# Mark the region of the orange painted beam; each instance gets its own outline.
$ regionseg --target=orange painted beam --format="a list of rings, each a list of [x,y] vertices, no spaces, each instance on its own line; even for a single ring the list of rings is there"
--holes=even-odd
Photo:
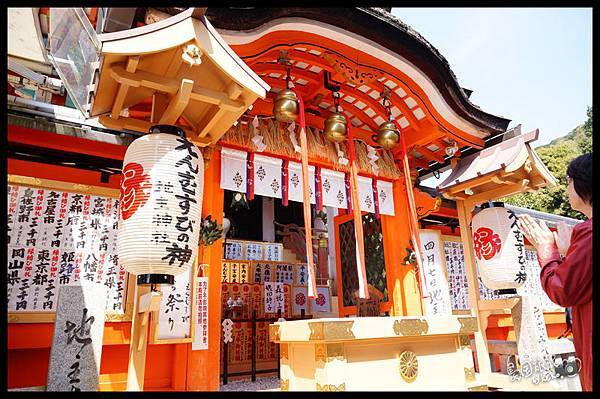
[[[125,146],[85,139],[68,135],[64,135],[10,124],[8,126],[8,142],[41,147],[70,152],[76,152],[100,157],[123,160],[127,147]]]
[[[458,215],[456,209],[449,208],[445,207],[440,207],[437,211],[433,212],[432,215],[453,218],[458,218]]]
[[[257,63],[250,68],[259,75],[265,74],[276,73],[281,74],[281,77],[274,79],[279,79],[285,82],[286,73],[285,68],[281,64],[265,63]],[[312,83],[322,84],[319,74],[298,68],[293,68],[290,72],[290,78],[303,79]],[[298,84],[295,86],[303,86]]]
[[[441,164],[445,163],[444,157],[442,156],[438,153],[430,150],[424,146],[419,146],[414,148],[414,150],[419,152],[425,157],[430,160],[435,161]]]
[[[108,183],[101,183],[101,173],[82,169],[20,160],[8,158],[8,174],[20,175],[67,182],[72,183],[84,184],[116,189],[120,189],[120,174],[116,175],[110,175]]]
[[[350,91],[345,89],[341,98],[342,99],[347,96],[354,97],[356,100],[350,103],[351,107],[343,107],[348,103],[345,101],[340,103],[345,110],[349,111],[354,115],[355,115],[375,132],[378,130],[378,126],[373,119],[380,115],[385,120],[387,120],[384,107],[369,96],[363,93],[358,90],[354,91]],[[371,108],[376,114],[371,118],[365,113],[353,105],[360,101],[365,104],[364,110]]]
[[[324,59],[320,56],[317,56],[308,52],[308,50],[315,49],[319,51],[323,51],[322,49],[318,49],[314,46],[308,45],[300,47],[308,48],[306,52],[294,49],[289,49],[289,46],[282,44],[266,52],[255,56],[246,57],[242,57],[251,68],[256,64],[263,62],[271,62],[278,59],[281,50],[288,50],[288,57],[293,63],[301,61],[310,65],[306,67],[307,71],[311,66],[317,66],[332,73],[335,73],[335,69]],[[232,46],[237,52],[237,48],[246,46]],[[297,69],[302,69],[295,66],[292,66]]]
[[[356,93],[352,93],[351,97],[355,97],[355,100],[351,103],[346,102],[341,100],[346,96],[342,95],[340,99],[340,105],[343,110],[351,113],[351,116],[349,117],[345,115],[348,123],[351,123],[351,120],[355,117],[359,119],[362,123],[370,128],[374,132],[371,134],[376,134],[378,126],[376,125],[375,121],[362,111],[352,105],[361,100],[353,95]],[[353,124],[353,129],[356,128]]]
[[[429,165],[428,163],[425,159],[421,158],[416,158],[412,156],[409,156],[409,164],[412,166],[416,167],[420,167],[424,169],[429,169]],[[394,153],[395,157],[396,156],[398,155]]]
[[[286,84],[285,80],[281,79],[278,79],[267,76],[264,76],[260,78],[265,81],[267,83],[273,88],[285,89],[286,88]],[[295,85],[295,90],[300,92],[301,93],[303,97],[307,94],[306,92],[306,88],[299,85]],[[272,114],[272,110],[271,108],[270,114]]]

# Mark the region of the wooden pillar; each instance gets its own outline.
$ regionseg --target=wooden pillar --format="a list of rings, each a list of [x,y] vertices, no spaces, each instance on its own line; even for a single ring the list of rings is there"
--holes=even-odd
[[[218,391],[220,384],[220,367],[221,309],[220,300],[221,290],[220,269],[222,254],[222,240],[218,239],[209,247],[204,249],[203,258],[197,263],[203,263],[207,265],[204,269],[204,276],[208,278],[208,350],[191,351],[191,344],[187,344],[188,355],[187,360],[187,391],[194,391],[202,390],[211,391]],[[218,223],[222,223],[223,215],[224,192],[220,187],[220,173],[221,155],[219,149],[211,149],[210,158],[205,157],[204,186],[204,193],[202,214],[203,218],[210,214]]]
[[[150,313],[158,311],[160,307],[161,294],[159,290],[153,292],[150,285],[136,285],[134,296],[134,304],[132,318],[130,347],[129,351],[128,368],[126,387],[126,391],[143,391],[146,363],[146,354],[148,342],[148,334]]]
[[[134,306],[132,316],[132,327],[129,353],[128,372],[126,387],[126,391],[143,391],[144,383],[147,342],[149,323],[142,325],[144,314],[139,312],[140,302],[140,297],[151,292],[150,285],[144,285],[140,286],[136,284],[134,298]]]
[[[463,247],[465,265],[469,294],[469,299],[471,315],[476,317],[479,331],[474,334],[475,338],[475,344],[480,377],[482,378],[481,384],[487,384],[491,371],[491,367],[488,350],[486,333],[488,313],[479,313],[479,294],[478,277],[473,250],[472,233],[470,225],[472,216],[471,215],[473,205],[470,201],[456,200],[457,211],[458,215]]]
[[[408,206],[404,182],[401,178],[393,182],[394,208],[395,216],[381,215],[381,224],[383,237],[388,293],[388,297],[392,302],[391,315],[395,316],[410,315],[422,315],[421,295],[416,278],[413,265],[405,265],[403,261],[407,254],[405,249],[409,247],[410,233],[408,219]]]

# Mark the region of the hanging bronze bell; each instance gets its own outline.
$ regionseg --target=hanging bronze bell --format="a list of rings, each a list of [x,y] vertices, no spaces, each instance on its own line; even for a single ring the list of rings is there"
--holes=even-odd
[[[347,128],[346,121],[345,117],[341,114],[333,111],[325,121],[323,133],[329,142],[340,143],[347,139]]]
[[[289,89],[284,89],[279,92],[274,100],[273,113],[277,121],[290,123],[296,120],[298,116],[299,108],[295,92]]]
[[[400,137],[395,125],[393,121],[386,121],[381,124],[378,129],[377,142],[380,146],[386,149],[390,149],[397,145]]]

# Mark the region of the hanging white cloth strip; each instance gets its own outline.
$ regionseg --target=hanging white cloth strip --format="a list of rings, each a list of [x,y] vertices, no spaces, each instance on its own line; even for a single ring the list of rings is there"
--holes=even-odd
[[[375,212],[374,199],[372,185],[372,179],[367,177],[362,176],[358,176],[358,185],[359,199],[360,207],[361,211],[373,213]]]
[[[292,122],[288,127],[289,136],[294,148],[295,153],[301,153],[301,149],[300,145],[299,145],[296,137],[295,128],[296,127],[295,122]]]
[[[281,170],[282,166],[282,159],[255,154],[254,159],[254,194],[264,196],[275,198],[282,198]]]
[[[393,183],[388,181],[377,180],[378,200],[379,206],[379,210],[380,214],[385,215],[389,215],[393,216],[395,213],[394,208],[393,187]]]
[[[343,151],[341,149],[339,143],[336,142],[335,145],[338,157],[338,163],[343,166],[347,166],[349,162],[349,159],[345,157],[345,155]]]
[[[260,133],[258,117],[256,116],[255,116],[252,122],[253,129],[253,133],[252,142],[256,145],[258,152],[263,152],[266,148],[267,147],[263,140],[264,140],[263,136]]]
[[[379,167],[377,164],[377,161],[379,158],[377,151],[373,146],[367,145],[367,149],[368,153],[367,156],[369,158],[369,162],[371,166],[373,174],[378,177]]]
[[[246,192],[247,166],[246,164],[247,152],[223,147],[221,151],[221,177],[220,184],[221,188],[233,191],[242,192]]]
[[[327,206],[344,209],[347,209],[347,203],[345,183],[345,173],[322,168],[321,173],[321,181],[323,202],[323,206]]]
[[[290,161],[288,168],[288,199],[292,201],[303,202],[302,181],[302,171],[300,163]],[[316,198],[314,180],[315,167],[309,164],[309,182],[311,198],[310,200],[311,204],[316,204]]]

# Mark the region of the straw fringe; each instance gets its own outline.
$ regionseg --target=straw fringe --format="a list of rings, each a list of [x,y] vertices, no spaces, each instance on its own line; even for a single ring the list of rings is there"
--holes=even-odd
[[[300,154],[295,152],[294,148],[289,136],[288,124],[269,119],[259,119],[259,130],[267,151],[273,154],[277,154],[300,161]],[[332,165],[333,169],[340,171],[348,172],[350,167],[339,164],[338,156],[335,144],[326,140],[320,129],[310,127],[306,127],[309,158],[321,161]],[[250,119],[247,124],[238,123],[237,126],[232,126],[223,136],[219,142],[247,148],[252,151],[258,151],[257,147],[251,140],[253,129]],[[394,161],[392,153],[388,150],[378,149],[379,158],[377,162],[380,177],[396,179],[402,176]],[[374,174],[369,160],[366,144],[361,140],[355,140],[356,161],[360,173]],[[340,149],[348,159],[348,143],[340,143]],[[299,143],[299,124],[296,123],[295,135]]]

